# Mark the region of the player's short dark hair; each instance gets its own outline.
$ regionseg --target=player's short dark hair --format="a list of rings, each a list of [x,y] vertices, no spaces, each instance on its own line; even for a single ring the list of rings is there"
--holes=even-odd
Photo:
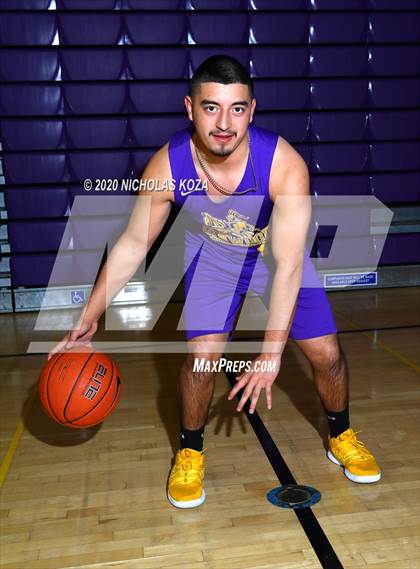
[[[210,57],[203,61],[193,74],[189,84],[189,95],[192,97],[196,92],[201,83],[208,82],[214,82],[224,84],[240,83],[248,86],[251,99],[254,95],[253,90],[253,82],[251,76],[245,68],[239,61],[232,57],[227,55],[216,55]]]

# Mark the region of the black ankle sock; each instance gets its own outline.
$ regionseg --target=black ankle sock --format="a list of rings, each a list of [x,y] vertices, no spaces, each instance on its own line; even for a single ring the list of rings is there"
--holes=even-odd
[[[180,448],[190,448],[200,452],[203,450],[204,425],[202,428],[195,430],[191,430],[185,429],[181,424],[180,443]]]
[[[338,437],[342,433],[349,428],[349,407],[348,404],[343,411],[331,411],[324,409],[328,420],[330,431],[330,437]]]

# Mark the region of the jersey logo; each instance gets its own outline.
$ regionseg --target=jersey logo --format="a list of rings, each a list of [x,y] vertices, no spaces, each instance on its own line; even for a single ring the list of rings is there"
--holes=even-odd
[[[257,247],[260,252],[263,252],[264,245],[268,237],[268,227],[260,229],[247,222],[249,218],[230,208],[224,219],[220,219],[204,211],[201,212],[203,220],[203,232],[211,239],[216,242],[231,245],[242,247]]]

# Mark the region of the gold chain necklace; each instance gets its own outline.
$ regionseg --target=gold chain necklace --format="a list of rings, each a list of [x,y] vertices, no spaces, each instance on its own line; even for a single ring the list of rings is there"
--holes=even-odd
[[[234,194],[237,195],[241,195],[253,191],[257,191],[257,183],[253,161],[251,149],[249,132],[248,130],[247,135],[249,150],[249,154],[251,166],[252,171],[254,180],[254,186],[243,191],[239,192],[236,191],[232,192],[227,189],[217,182],[208,170],[208,167],[204,159],[193,141],[196,154],[199,163],[201,167],[207,178],[215,188],[217,190],[221,193],[229,196]]]

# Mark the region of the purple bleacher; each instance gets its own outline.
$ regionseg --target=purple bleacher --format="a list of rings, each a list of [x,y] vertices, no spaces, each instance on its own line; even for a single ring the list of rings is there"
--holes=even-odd
[[[362,76],[366,75],[367,69],[367,48],[364,46],[311,46],[310,51],[310,59],[309,74],[312,76]]]
[[[300,143],[297,143],[293,144],[294,149],[299,153],[306,163],[309,169],[311,158],[311,152],[312,152],[310,144]]]
[[[338,3],[337,0],[309,0],[309,7],[314,10],[349,10],[347,11],[356,10],[361,10],[365,9],[366,5],[366,0],[340,0]]]
[[[188,76],[187,73],[188,53],[187,48],[180,48],[140,47],[142,48],[132,47],[126,53],[130,70],[133,78],[137,80],[148,79],[181,79]]]
[[[159,0],[157,3],[156,0],[127,0],[128,9],[137,10],[182,10],[185,6],[185,0]]]
[[[187,36],[186,31],[186,18],[183,13],[148,13],[140,14],[125,12],[124,17],[125,23],[127,30],[129,42],[132,44],[165,44],[176,45],[186,43]]]
[[[248,19],[247,14],[241,13],[231,13],[227,19],[226,13],[201,13],[191,12],[188,16],[189,28],[194,43],[203,44],[243,44],[247,42],[248,38]]]
[[[370,138],[374,140],[420,139],[420,111],[416,110],[392,110],[379,110],[368,112]]]
[[[190,5],[193,10],[248,10],[248,0],[189,0]]]
[[[127,112],[127,102],[128,100],[126,84],[116,82],[103,84],[98,83],[84,84],[67,84],[63,85],[63,95],[66,112],[72,114],[114,114]]]
[[[358,174],[346,175],[341,174],[341,175],[334,174],[332,175],[314,175],[311,179],[311,193],[316,196],[366,196],[370,194],[369,178],[367,174],[362,175]]]
[[[369,203],[365,195],[358,200],[356,196],[336,195],[314,200],[312,212],[314,221],[316,219],[316,233],[311,228],[309,235],[316,235],[316,238],[321,239],[328,237],[333,237],[337,234],[338,239],[365,237],[371,234],[371,209],[367,204]]]
[[[259,10],[305,10],[308,5],[308,0],[249,0],[250,9]]]
[[[316,242],[316,249],[317,255],[316,266],[319,271],[325,268],[341,269],[365,267],[371,265],[377,257],[375,246],[375,239],[364,236],[356,236],[352,237],[336,237],[334,241],[334,245],[340,252],[340,258],[337,263],[336,266],[332,267],[332,262],[329,258],[331,247],[331,238],[318,238]]]
[[[368,41],[376,43],[412,43],[420,41],[420,18],[410,13],[398,12],[400,13],[371,13],[369,16],[369,28]]]
[[[187,115],[176,115],[174,116],[154,116],[136,117],[130,119],[130,124],[134,137],[134,146],[158,147],[163,146],[176,131],[188,126],[189,123]]]
[[[118,8],[121,0],[90,0],[87,3],[86,0],[56,0],[57,9],[64,10],[112,10]]]
[[[348,172],[361,172],[365,169],[368,158],[368,143],[352,143],[332,144],[314,145],[312,151],[312,170],[319,173]]]
[[[52,0],[19,0],[19,3],[15,0],[0,0],[0,9],[3,10],[9,9],[12,10],[47,10]]]
[[[133,83],[129,85],[129,94],[134,112],[146,113],[177,112],[185,112],[184,102],[184,98],[188,91],[188,85],[187,81],[167,82],[155,82],[151,81],[146,83],[138,84]]]
[[[364,140],[368,121],[366,112],[356,110],[352,111],[312,113],[311,126],[314,140],[321,142],[344,141],[357,141]]]
[[[80,181],[88,178],[93,180],[100,179],[111,179],[116,178],[120,179],[129,177],[129,172],[130,154],[128,149],[119,151],[118,150],[98,152],[88,151],[72,151],[67,154],[68,163],[71,181]],[[93,187],[92,191],[95,191]]]
[[[253,77],[270,77],[274,78],[291,77],[303,77],[308,74],[309,62],[309,48],[306,46],[295,46],[291,47],[277,46],[273,47],[257,46],[251,46],[250,51],[250,57],[252,64],[252,73]]]
[[[280,110],[305,109],[309,108],[310,100],[309,80],[295,80],[255,80],[255,94],[257,101],[258,108],[261,110]]]
[[[398,3],[394,0],[369,0],[369,9],[390,10],[394,10],[396,11],[401,10],[420,10],[420,0],[398,0]]]
[[[409,141],[405,142],[374,142],[370,144],[370,159],[373,170],[413,170],[420,169],[420,142]]]
[[[123,17],[121,11],[116,11],[105,13],[98,12],[90,13],[85,11],[82,13],[73,13],[70,11],[58,14],[58,23],[60,34],[60,44],[65,45],[115,45],[119,43],[122,35]]]
[[[56,253],[40,253],[38,254],[30,254],[12,255],[10,259],[12,287],[17,287],[22,286],[29,287],[39,287],[48,284],[53,267],[57,257]],[[61,281],[57,281],[55,285],[66,285],[81,281],[75,280],[78,276],[74,269],[73,260],[73,255],[70,253],[60,255]]]
[[[86,217],[86,216],[125,215],[128,223],[128,217],[134,206],[137,196],[136,192],[128,190],[130,180],[126,180],[124,187],[121,183],[115,191],[105,191],[96,196],[94,192],[87,193],[81,184],[72,184],[69,189],[71,216]]]
[[[0,135],[4,150],[45,150],[49,149],[54,150],[63,147],[63,120],[37,119],[39,120],[21,119],[4,119],[0,121]]]
[[[410,46],[405,45],[385,46],[378,46],[372,45],[368,47],[368,71],[369,75],[420,75],[420,46],[416,45]]]
[[[0,90],[0,114],[7,115],[54,115],[62,113],[61,85],[42,85],[30,84],[26,85],[4,84]]]
[[[370,176],[370,193],[385,203],[412,202],[420,201],[420,172],[388,172],[386,173],[372,173]]]
[[[368,21],[366,13],[330,13],[314,12],[310,14],[309,27],[309,43],[317,44],[318,43],[364,43],[366,39]]]
[[[73,246],[75,250],[98,249],[104,250],[107,241],[112,242],[121,235],[127,224],[127,217],[124,215],[109,215],[105,216],[95,215],[91,217],[71,217],[69,221],[69,232],[73,237]]]
[[[76,282],[80,283],[93,284],[97,277],[104,252],[101,248],[100,250],[84,251],[75,251],[72,256],[72,263],[75,276]]]
[[[69,192],[66,186],[47,188],[41,186],[28,188],[22,187],[5,188],[5,201],[8,214],[8,219],[45,217],[64,217],[67,213],[69,202]]]
[[[131,153],[131,177],[136,178],[140,177],[146,165],[152,156],[156,152],[150,148],[146,150],[133,150]]]
[[[307,42],[309,15],[303,12],[299,13],[291,13],[281,12],[268,14],[255,12],[250,12],[249,19],[251,43],[256,43],[258,44],[265,43],[298,44]]]
[[[365,106],[367,101],[367,80],[358,79],[315,79],[311,80],[311,108],[318,109],[337,109],[356,108]]]
[[[54,285],[93,283],[103,254],[104,216],[96,210],[99,202],[111,210],[112,218],[106,221],[109,232],[116,235],[124,229],[136,193],[119,188],[115,191],[85,192],[82,180],[138,178],[152,155],[176,131],[188,125],[184,104],[190,74],[209,56],[224,52],[240,60],[254,79],[257,108],[255,123],[286,138],[302,156],[312,173],[311,192],[320,204],[322,196],[374,196],[386,204],[412,204],[420,199],[420,81],[420,14],[403,10],[420,10],[420,0],[217,0],[7,0],[0,0],[0,23],[0,45],[10,46],[0,51],[0,138],[3,150],[4,190],[8,219],[13,286],[46,286],[55,260],[63,266]],[[390,233],[380,262],[386,264],[419,262],[419,235]],[[71,205],[79,204],[64,246],[84,249],[56,256]],[[317,235],[316,250],[322,257],[330,250],[330,229],[322,228]],[[359,266],[373,257],[374,237],[370,246],[356,243]],[[354,239],[344,247],[345,259],[356,248]]]
[[[42,221],[38,219],[36,220],[10,220],[8,224],[8,237],[11,253],[32,253],[52,251],[57,251],[60,246],[67,220],[66,219],[54,220],[46,220]],[[64,242],[64,247],[68,247],[68,242]]]
[[[368,87],[370,106],[374,108],[389,107],[417,107],[420,99],[420,78],[376,78],[369,80]]]
[[[200,64],[206,59],[211,56],[228,54],[237,59],[244,65],[246,69],[249,69],[248,51],[248,47],[241,47],[229,46],[228,48],[215,46],[209,47],[204,47],[197,45],[190,45],[189,52],[192,70],[195,71]]]
[[[310,121],[310,117],[309,113],[294,112],[296,113],[286,112],[288,113],[256,113],[255,118],[255,123],[259,126],[276,132],[290,142],[302,142],[306,140],[308,136]]]
[[[400,265],[420,262],[420,233],[408,233],[404,234],[388,234],[379,263],[382,265]]]
[[[60,153],[38,153],[32,154],[23,152],[18,154],[14,153],[6,154],[3,160],[5,175],[7,183],[16,184],[23,184],[32,183],[37,184],[55,182],[61,183],[67,181],[66,164],[66,156],[64,152]]]
[[[57,25],[54,12],[50,11],[39,11],[39,13],[34,12],[30,13],[20,12],[18,17],[13,13],[3,13],[0,19],[0,45],[51,45],[57,32]]]
[[[112,118],[102,119],[88,117],[90,118],[66,119],[67,147],[76,149],[87,148],[117,148],[129,145],[127,129],[127,119],[122,117],[120,118]]]
[[[65,80],[112,80],[119,79],[123,73],[124,61],[124,53],[122,49],[108,48],[86,48],[82,49],[65,49],[61,51],[62,69],[62,78]]]
[[[39,49],[35,50],[30,48],[22,49],[10,48],[6,50],[0,50],[0,79],[3,81],[54,81],[58,77],[60,68],[59,69],[58,51],[49,49]]]

